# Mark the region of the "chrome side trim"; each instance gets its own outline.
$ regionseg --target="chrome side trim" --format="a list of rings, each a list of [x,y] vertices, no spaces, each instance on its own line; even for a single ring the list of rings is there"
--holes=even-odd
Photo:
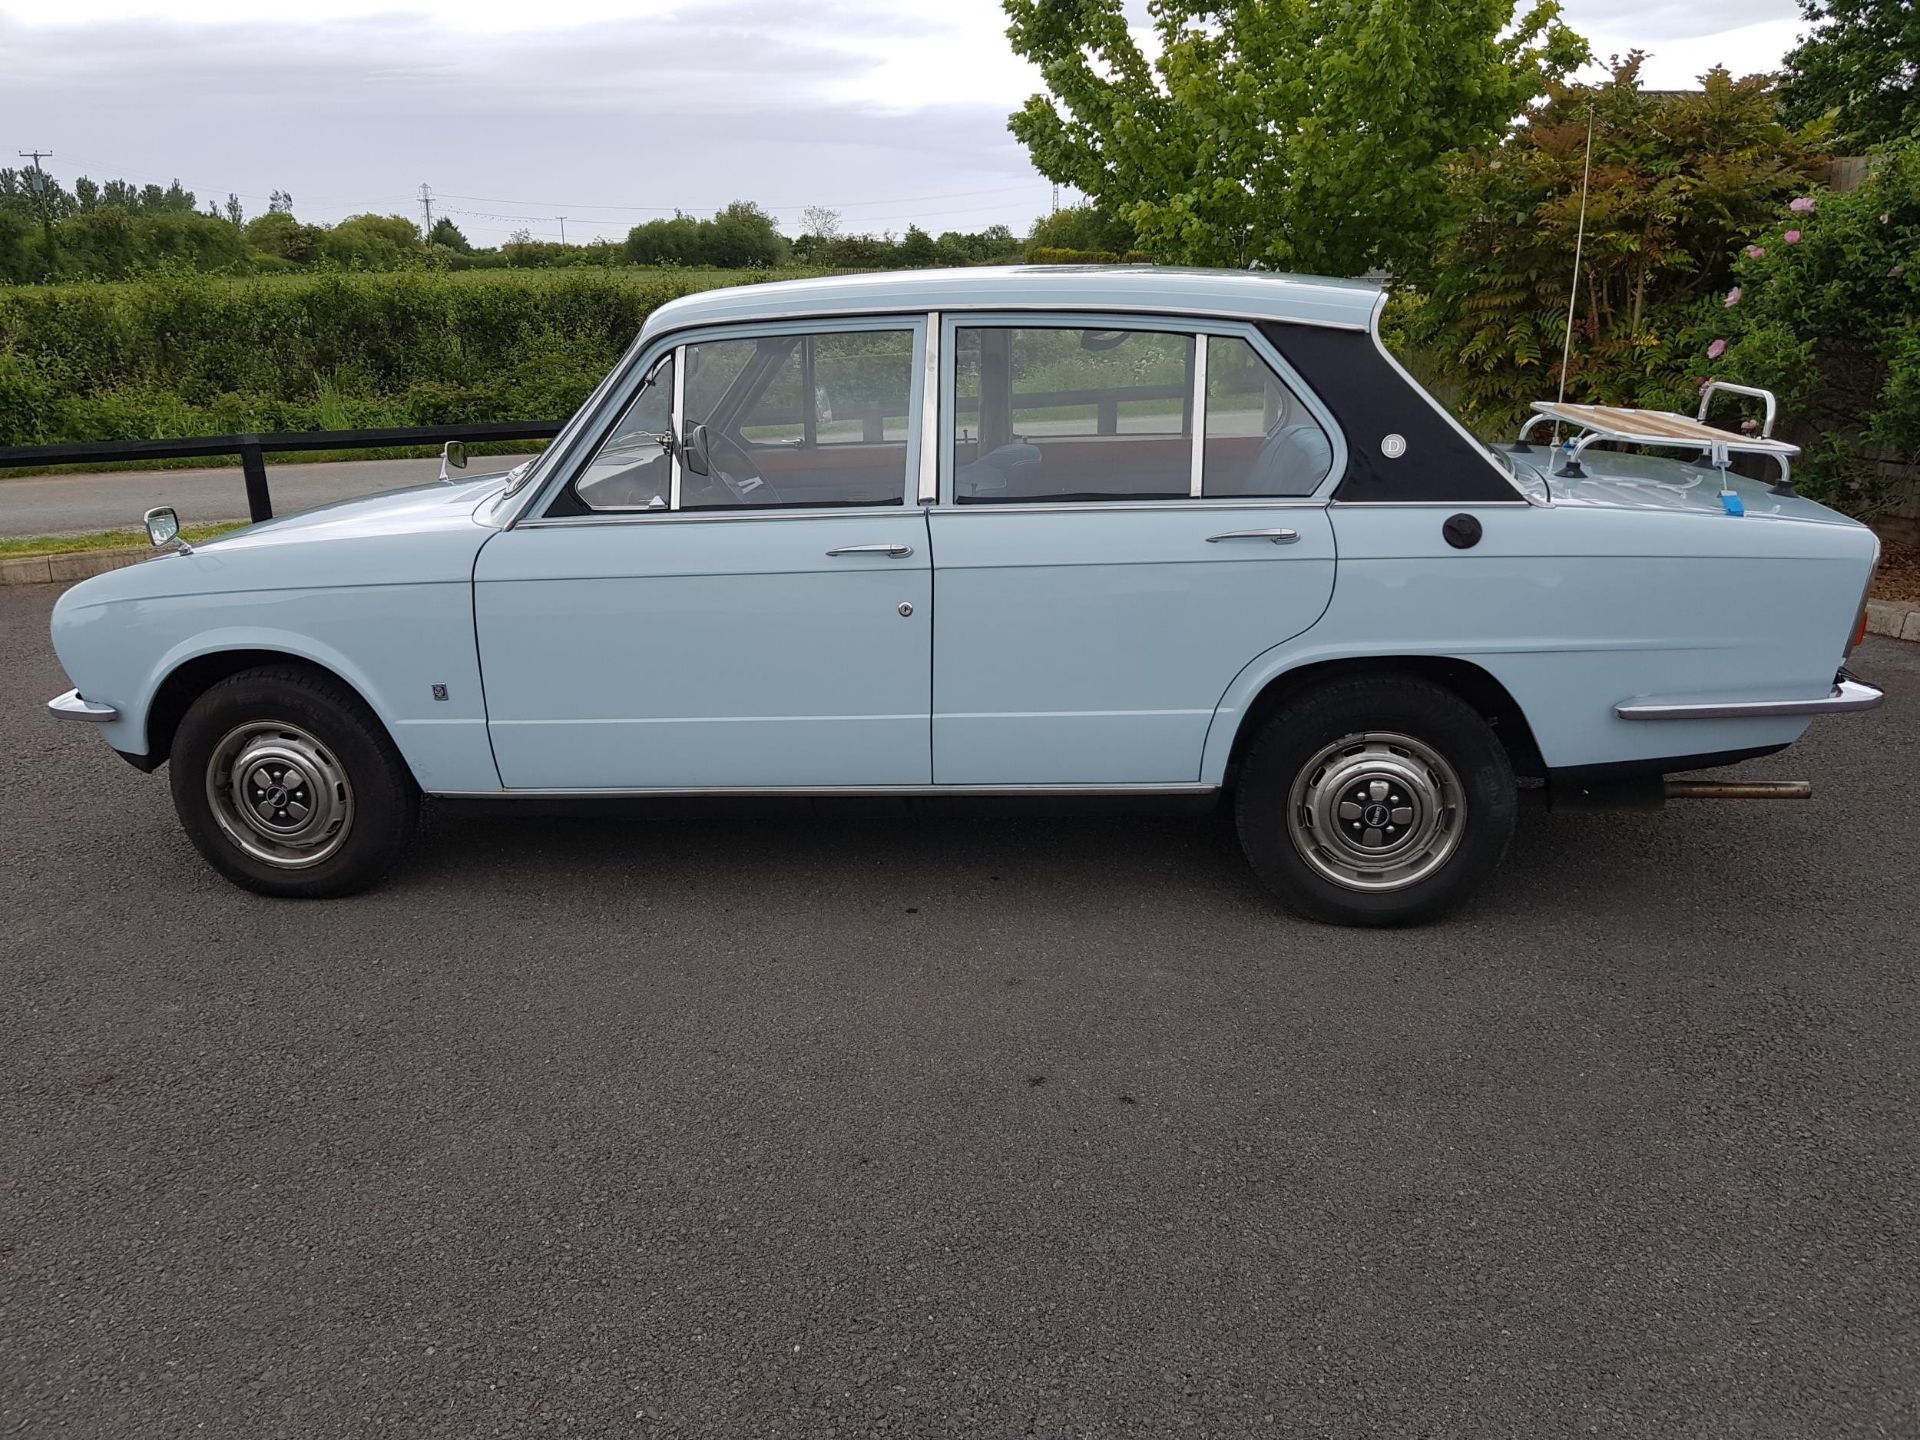
[[[1778,717],[1858,712],[1877,708],[1884,700],[1884,691],[1851,679],[1838,680],[1829,696],[1817,698],[1753,701],[1687,703],[1677,704],[1633,702],[1616,705],[1615,714],[1619,719],[1636,721],[1687,719],[1729,719]]]
[[[120,713],[115,707],[84,699],[76,688],[47,701],[47,709],[56,716],[96,723],[109,723],[120,719]]]
[[[1203,476],[1206,396],[1209,336],[1203,332],[1195,335],[1194,386],[1191,406],[1192,444],[1189,489],[1189,498],[1200,499],[1203,492]]]
[[[820,797],[1052,796],[1113,795],[1169,796],[1213,794],[1220,788],[1214,784],[1156,783],[1148,784],[808,786],[742,787],[647,787],[620,789],[507,789],[492,791],[431,791],[438,799],[565,798],[733,797],[783,796]]]
[[[1369,330],[1372,320],[1349,321],[1288,316],[1211,306],[1183,306],[1116,299],[1022,301],[999,298],[991,300],[964,300],[942,305],[942,314],[950,316],[1021,312],[1054,312],[1066,314],[1117,314],[1193,318],[1237,325],[1272,319],[1314,328],[1361,332]],[[790,323],[803,326],[819,319],[913,316],[926,313],[896,299],[889,303],[809,307],[802,311],[744,311],[737,314],[691,318],[670,317],[655,331],[643,327],[639,340],[650,345],[664,337],[687,331],[743,325]],[[1385,294],[1381,291],[1379,303],[1384,304]]]
[[[925,359],[922,383],[921,429],[918,473],[916,478],[918,502],[923,505],[932,505],[938,502],[939,411],[941,314],[938,310],[926,314],[924,331]]]

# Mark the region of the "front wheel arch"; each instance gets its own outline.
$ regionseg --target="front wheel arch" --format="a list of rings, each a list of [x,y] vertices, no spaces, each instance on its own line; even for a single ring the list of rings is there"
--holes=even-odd
[[[298,667],[324,677],[354,694],[379,719],[378,712],[361,689],[331,668],[303,656],[280,650],[254,648],[213,651],[182,660],[160,683],[148,707],[146,723],[147,752],[142,767],[150,771],[169,761],[180,723],[194,703],[217,684],[244,671],[266,667]]]

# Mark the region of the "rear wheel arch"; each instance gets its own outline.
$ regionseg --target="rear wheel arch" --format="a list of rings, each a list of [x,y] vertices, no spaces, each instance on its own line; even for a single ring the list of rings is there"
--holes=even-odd
[[[1415,655],[1350,657],[1314,662],[1281,672],[1270,679],[1245,707],[1233,736],[1225,773],[1227,787],[1232,786],[1251,743],[1264,727],[1269,717],[1289,700],[1324,683],[1342,679],[1408,677],[1446,688],[1481,714],[1506,751],[1515,774],[1530,779],[1545,779],[1547,769],[1525,713],[1507,688],[1482,666],[1452,657]]]

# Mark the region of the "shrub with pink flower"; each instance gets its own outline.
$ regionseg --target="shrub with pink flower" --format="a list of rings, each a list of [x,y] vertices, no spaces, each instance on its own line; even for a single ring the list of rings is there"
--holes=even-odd
[[[1759,245],[1749,245],[1745,252],[1748,258],[1756,260],[1764,257],[1766,253],[1765,248]]]
[[[1816,208],[1816,201],[1810,197],[1798,197],[1791,201],[1788,208],[1795,213],[1804,214],[1813,213]]]
[[[1715,338],[1707,348],[1706,353],[1708,360],[1717,360],[1726,351],[1728,343],[1724,338]]]
[[[1784,242],[1790,245],[1799,243],[1802,238],[1802,232],[1798,229],[1786,231],[1783,237]]]
[[[1739,304],[1742,296],[1742,287],[1737,285],[1729,290],[1724,301],[1726,307],[1731,308]]]

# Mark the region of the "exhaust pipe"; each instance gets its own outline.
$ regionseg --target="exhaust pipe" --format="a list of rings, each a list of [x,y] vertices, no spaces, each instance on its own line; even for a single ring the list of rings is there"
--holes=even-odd
[[[1764,800],[1804,800],[1812,798],[1813,788],[1810,781],[1740,781],[1666,780],[1664,786],[1665,799]]]

